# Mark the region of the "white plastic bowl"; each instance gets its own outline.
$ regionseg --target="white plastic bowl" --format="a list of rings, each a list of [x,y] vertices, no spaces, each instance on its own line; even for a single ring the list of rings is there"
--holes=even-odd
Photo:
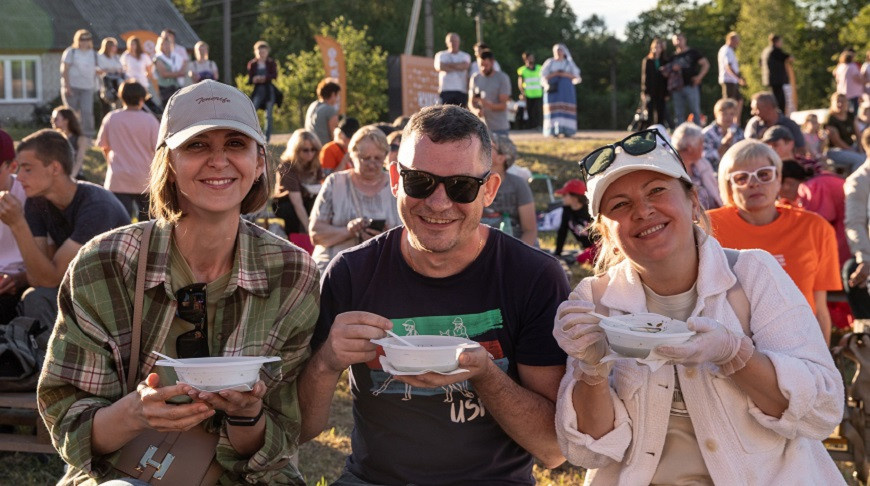
[[[617,353],[624,356],[643,359],[648,357],[651,350],[657,346],[668,344],[681,344],[694,335],[694,331],[689,330],[687,323],[654,313],[638,313],[610,317],[601,320],[599,324],[606,334],[609,345]]]
[[[277,356],[266,357],[252,356],[234,356],[232,357],[212,357],[177,359],[177,362],[163,359],[156,362],[155,366],[165,366],[174,368],[178,378],[178,383],[185,383],[204,391],[218,391],[229,388],[244,386],[252,387],[257,381],[262,364],[282,360]]]
[[[469,339],[459,337],[434,335],[403,336],[403,338],[416,346],[411,347],[401,343],[397,338],[391,337],[371,341],[383,347],[386,358],[390,365],[398,371],[413,372],[431,371],[444,373],[458,369],[458,358],[462,351],[480,346],[480,344]]]

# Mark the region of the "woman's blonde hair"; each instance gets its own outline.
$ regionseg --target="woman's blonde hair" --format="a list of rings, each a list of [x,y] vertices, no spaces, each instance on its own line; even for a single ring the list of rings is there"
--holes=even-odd
[[[156,152],[151,165],[149,186],[150,200],[150,212],[156,219],[163,219],[171,223],[176,223],[184,216],[179,203],[177,186],[172,179],[175,173],[171,161],[171,151],[164,143]],[[263,146],[257,146],[258,157],[264,157],[264,171],[255,181],[248,193],[242,201],[240,211],[242,215],[259,211],[266,203],[270,194],[269,166],[268,153]]]
[[[313,132],[303,129],[297,129],[292,134],[287,143],[285,151],[281,154],[280,159],[281,165],[286,164],[290,166],[296,165],[300,173],[308,175],[314,175],[321,168],[319,157],[319,153],[322,147],[320,140]],[[299,152],[304,142],[309,142],[316,150],[315,157],[304,166],[299,164]]]
[[[782,172],[782,161],[775,151],[766,144],[758,140],[750,139],[745,139],[736,143],[725,152],[720,162],[718,170],[718,183],[720,195],[724,205],[729,206],[735,206],[730,183],[729,174],[735,166],[741,165],[746,161],[754,159],[768,159],[776,168],[778,178]]]
[[[385,159],[389,152],[389,145],[383,131],[374,125],[367,125],[362,127],[354,134],[349,143],[348,149],[351,154],[357,154],[357,148],[360,143],[367,141],[374,144],[383,151]]]
[[[615,238],[610,232],[608,226],[599,212],[591,226],[593,242],[598,246],[598,250],[594,264],[594,271],[596,275],[603,274],[610,268],[625,260],[625,255],[618,250],[618,246]],[[701,206],[696,187],[690,182],[680,179],[678,179],[686,194],[687,198],[695,204],[699,209],[699,214],[694,215],[697,219],[694,222],[703,232],[709,234],[710,230],[710,223],[709,218]]]
[[[72,47],[77,49],[80,48],[80,43],[83,37],[87,37],[86,41],[87,40],[93,40],[93,36],[92,36],[91,32],[86,29],[79,29],[74,33]]]

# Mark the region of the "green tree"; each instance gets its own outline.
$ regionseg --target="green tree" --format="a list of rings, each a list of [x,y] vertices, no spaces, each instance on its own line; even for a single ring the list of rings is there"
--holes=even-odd
[[[860,60],[860,54],[870,50],[870,4],[868,4],[847,24],[839,31],[839,39],[841,43],[847,46],[852,45],[857,51]]]
[[[347,100],[347,114],[359,119],[362,124],[377,122],[383,118],[387,109],[387,81],[386,64],[387,54],[381,47],[373,43],[367,27],[357,28],[342,15],[327,24],[321,25],[318,34],[336,39],[344,51],[347,76],[347,91],[341,95]],[[276,118],[288,129],[296,128],[304,125],[304,115],[308,105],[315,99],[316,85],[325,76],[319,47],[315,45],[313,49],[305,50],[287,55],[281,65],[278,79],[275,84],[285,95],[285,105],[276,114]]]

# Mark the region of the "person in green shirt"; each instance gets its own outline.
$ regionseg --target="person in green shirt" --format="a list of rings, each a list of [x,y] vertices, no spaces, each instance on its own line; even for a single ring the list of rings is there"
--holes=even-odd
[[[525,100],[526,106],[527,119],[522,126],[527,129],[539,129],[542,127],[543,109],[543,88],[541,82],[541,72],[542,66],[535,63],[535,57],[533,53],[526,51],[522,55],[524,65],[517,69],[518,76],[517,81],[521,100]]]

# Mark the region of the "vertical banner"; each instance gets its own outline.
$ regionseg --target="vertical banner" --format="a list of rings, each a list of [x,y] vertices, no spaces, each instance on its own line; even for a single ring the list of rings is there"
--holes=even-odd
[[[440,98],[438,92],[438,73],[434,68],[432,58],[402,54],[400,57],[402,109],[402,116],[411,116],[422,108],[440,103]]]
[[[333,38],[315,35],[315,39],[321,51],[326,76],[336,78],[341,86],[341,102],[340,113],[345,115],[346,111],[347,90],[345,61],[343,51],[339,43]]]

